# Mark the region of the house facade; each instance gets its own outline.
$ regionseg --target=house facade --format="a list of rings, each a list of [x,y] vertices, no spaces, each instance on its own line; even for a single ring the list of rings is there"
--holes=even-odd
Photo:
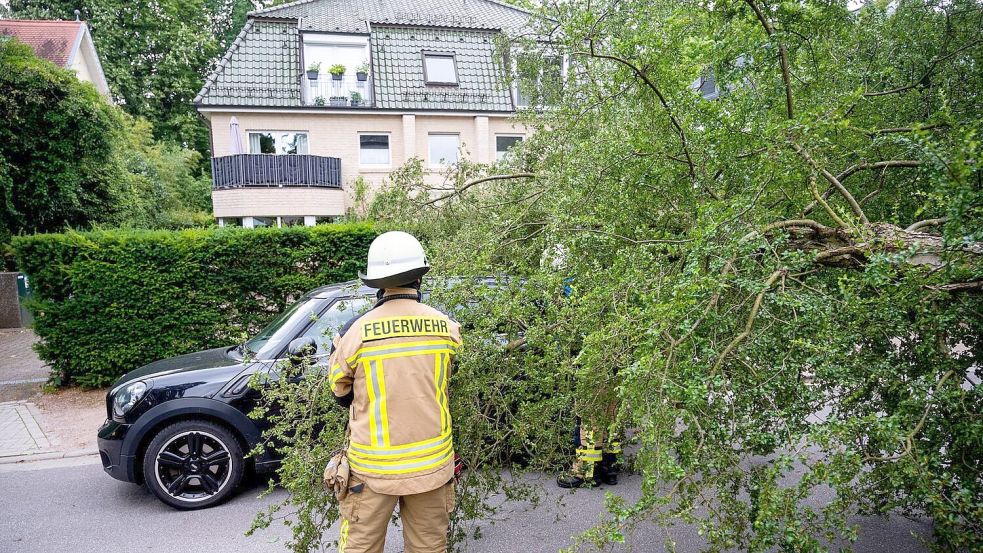
[[[499,36],[524,29],[530,14],[495,0],[303,0],[251,13],[243,29],[195,99],[197,109],[211,126],[214,215],[220,225],[264,226],[311,225],[343,215],[352,205],[352,189],[360,178],[369,188],[381,185],[389,173],[413,158],[422,159],[430,181],[439,181],[445,168],[463,156],[480,163],[495,162],[530,132],[513,118],[525,101],[507,82]]]
[[[44,58],[62,68],[74,71],[81,81],[90,82],[104,98],[111,101],[110,90],[88,27],[85,22],[79,21],[45,20],[10,20],[0,20],[0,36],[10,36],[30,46],[38,57]]]

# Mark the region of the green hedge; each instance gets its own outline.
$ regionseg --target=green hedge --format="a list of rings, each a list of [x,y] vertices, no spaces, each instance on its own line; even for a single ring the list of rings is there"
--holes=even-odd
[[[35,330],[42,340],[37,348],[40,357],[51,365],[55,380],[91,387],[106,386],[124,373],[156,359],[238,342],[262,326],[302,293],[318,286],[354,278],[376,233],[371,226],[360,224],[274,229],[216,229],[177,231],[143,231],[121,230],[23,236],[12,241],[19,268],[29,276],[34,293]]]

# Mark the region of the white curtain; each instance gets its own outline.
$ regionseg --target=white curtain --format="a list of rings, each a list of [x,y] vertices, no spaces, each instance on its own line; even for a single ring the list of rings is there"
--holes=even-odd
[[[261,133],[249,133],[249,143],[250,153],[255,154],[261,153]]]
[[[305,155],[309,153],[308,138],[307,134],[297,134],[295,140],[296,149],[298,154]]]

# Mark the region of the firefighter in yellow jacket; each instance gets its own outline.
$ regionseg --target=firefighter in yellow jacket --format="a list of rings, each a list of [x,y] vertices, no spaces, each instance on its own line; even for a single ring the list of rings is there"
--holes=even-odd
[[[420,302],[420,278],[430,269],[421,244],[412,236],[403,232],[387,232],[376,238],[370,246],[366,272],[359,275],[366,285],[380,290],[378,303],[368,312],[349,322],[335,339],[330,365],[331,390],[340,403],[350,409],[348,457],[351,469],[348,495],[342,500],[339,551],[345,553],[382,552],[389,520],[399,504],[406,553],[437,553],[446,551],[449,514],[454,504],[454,453],[448,399],[448,382],[452,360],[461,342],[460,326],[443,313]]]

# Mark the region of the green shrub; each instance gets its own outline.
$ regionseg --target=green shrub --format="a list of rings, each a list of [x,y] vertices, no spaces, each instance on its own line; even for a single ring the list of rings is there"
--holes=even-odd
[[[145,231],[123,230],[24,236],[14,238],[13,245],[19,268],[29,276],[34,292],[35,330],[42,340],[37,349],[40,357],[51,365],[54,378],[63,384],[72,383],[93,387],[107,385],[126,372],[157,359],[202,349],[241,342],[247,333],[254,332],[304,292],[318,286],[353,279],[375,234],[370,225],[355,224],[277,229],[204,229],[177,231]]]

